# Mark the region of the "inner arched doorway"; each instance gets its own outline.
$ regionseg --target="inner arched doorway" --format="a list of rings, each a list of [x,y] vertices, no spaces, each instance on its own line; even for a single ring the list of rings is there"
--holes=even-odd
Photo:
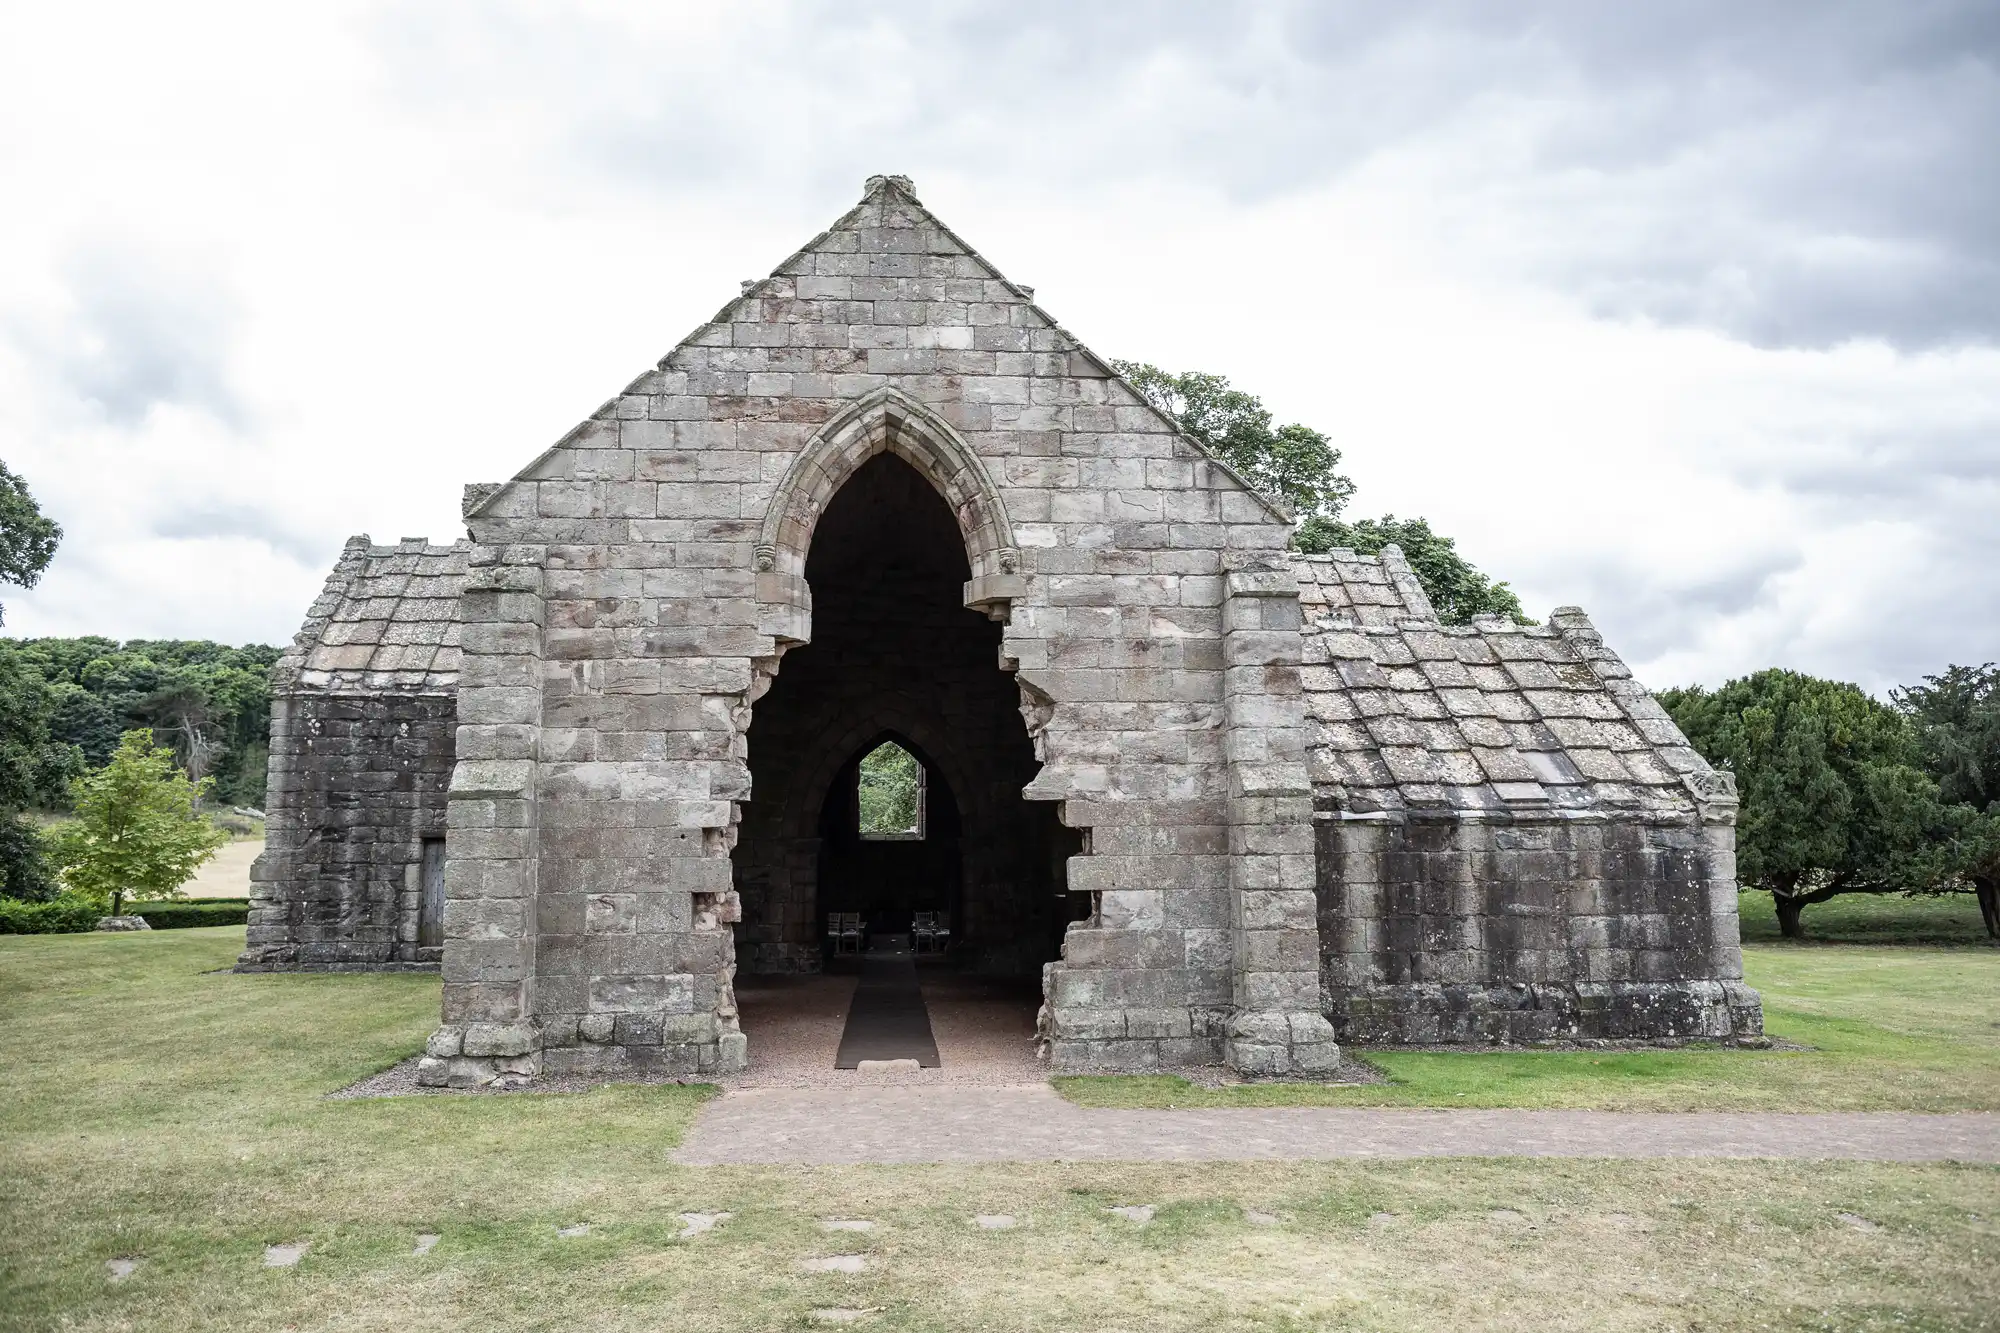
[[[1064,889],[1064,861],[1079,850],[1077,835],[1061,826],[1050,803],[1027,802],[1020,794],[1037,769],[1013,676],[1000,668],[1001,626],[963,601],[971,572],[959,523],[931,481],[892,451],[861,462],[818,514],[802,573],[810,589],[811,641],[789,649],[769,690],[755,705],[748,738],[752,786],[733,859],[743,906],[736,953],[742,976],[821,972],[837,945],[828,937],[829,913],[859,912],[874,930],[909,932],[916,911],[942,914],[950,930],[945,960],[962,971],[1030,979],[1060,953],[1062,933],[1075,911]],[[922,835],[897,839],[864,837],[859,810],[862,759],[886,742],[905,750],[921,767],[927,797]]]

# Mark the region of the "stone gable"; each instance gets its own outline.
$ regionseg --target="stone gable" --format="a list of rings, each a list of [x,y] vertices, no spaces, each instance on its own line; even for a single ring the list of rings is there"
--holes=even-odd
[[[461,1084],[548,1071],[726,1071],[748,1057],[733,998],[736,967],[814,968],[827,906],[871,877],[919,872],[951,904],[964,963],[1043,972],[1043,1047],[1059,1067],[1126,1069],[1223,1062],[1252,1075],[1314,1073],[1338,1060],[1333,1026],[1390,1041],[1452,1024],[1503,1037],[1534,1023],[1488,1024],[1494,986],[1640,969],[1655,992],[1618,992],[1616,1021],[1634,1032],[1692,1021],[1743,1032],[1747,1002],[1689,989],[1733,981],[1720,904],[1733,807],[1578,614],[1541,629],[1440,627],[1401,557],[1293,560],[1290,516],[1187,437],[920,204],[906,178],[872,177],[857,207],[724,308],[509,482],[467,487],[468,547],[452,550],[459,641],[442,950],[445,1003],[423,1077]],[[1581,945],[1527,936],[1472,902],[1421,921],[1399,905],[1433,873],[1407,831],[1435,817],[1456,829],[1589,817],[1647,826],[1621,906],[1575,914]],[[391,595],[323,598],[288,670],[298,685],[344,682],[385,699],[449,675],[441,604],[413,582]],[[859,749],[887,736],[923,753],[941,783],[937,845],[919,851],[861,847],[839,821]],[[1590,866],[1500,858],[1462,882],[1547,898]],[[1483,999],[1430,995],[1428,967],[1449,954]],[[1588,938],[1629,916],[1658,920],[1593,953]],[[1489,943],[1433,952],[1425,939],[1478,928]],[[1698,844],[1700,892],[1669,890]]]

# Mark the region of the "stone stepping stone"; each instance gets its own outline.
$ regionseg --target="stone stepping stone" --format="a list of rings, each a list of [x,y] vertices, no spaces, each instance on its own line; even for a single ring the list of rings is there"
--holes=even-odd
[[[1528,1222],[1527,1216],[1517,1210],[1502,1208],[1489,1211],[1489,1220],[1496,1224],[1505,1225],[1518,1225]]]
[[[1245,1208],[1243,1212],[1245,1220],[1252,1225],[1261,1226],[1273,1226],[1278,1225],[1281,1219],[1275,1214],[1258,1210]]]
[[[1153,1205],[1107,1207],[1104,1211],[1141,1226],[1149,1224],[1156,1214],[1157,1207]]]
[[[866,1270],[870,1264],[866,1255],[849,1254],[811,1258],[800,1261],[800,1267],[809,1272],[835,1272],[847,1274],[857,1274]]]
[[[111,1282],[122,1282],[133,1276],[144,1260],[137,1255],[110,1259],[105,1262]]]
[[[821,1224],[823,1229],[830,1232],[865,1232],[873,1230],[876,1225],[875,1221],[864,1219],[823,1219]]]
[[[722,1211],[713,1213],[687,1212],[677,1214],[683,1225],[678,1235],[679,1239],[685,1240],[715,1229],[721,1223],[733,1217],[733,1212]]]
[[[974,1216],[973,1222],[978,1228],[988,1230],[1001,1230],[1012,1229],[1018,1225],[1017,1219],[1012,1215],[1000,1214],[983,1214]]]
[[[585,1221],[556,1229],[556,1236],[563,1238],[571,1238],[580,1237],[588,1234],[592,1226]]]
[[[1872,1232],[1880,1229],[1878,1224],[1871,1220],[1860,1215],[1849,1212],[1841,1212],[1836,1215],[1840,1221],[1857,1230],[1865,1232]]]
[[[441,1240],[441,1236],[433,1233],[421,1233],[416,1236],[413,1254],[419,1256],[427,1255]]]
[[[1394,1226],[1398,1220],[1398,1215],[1390,1212],[1374,1212],[1368,1219],[1368,1225],[1374,1228],[1381,1229]]]
[[[292,1267],[297,1265],[311,1247],[311,1241],[297,1241],[266,1247],[263,1260],[264,1266],[274,1268]]]
[[[883,1307],[824,1307],[811,1309],[808,1313],[809,1319],[817,1323],[840,1324],[857,1322],[880,1312]]]

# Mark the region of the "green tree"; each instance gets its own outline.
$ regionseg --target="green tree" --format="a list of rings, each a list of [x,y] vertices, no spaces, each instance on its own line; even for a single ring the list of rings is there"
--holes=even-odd
[[[1465,624],[1479,614],[1501,615],[1521,624],[1531,624],[1516,595],[1506,583],[1492,580],[1458,553],[1453,539],[1435,533],[1424,518],[1401,520],[1390,514],[1380,519],[1365,519],[1352,523],[1335,520],[1307,519],[1292,542],[1295,548],[1312,555],[1343,547],[1361,554],[1377,554],[1390,543],[1399,546],[1444,624]]]
[[[858,775],[859,833],[878,836],[904,834],[919,831],[920,765],[913,755],[894,742],[885,742],[861,758]]]
[[[58,887],[46,861],[40,829],[17,815],[0,817],[0,897],[35,902],[45,901],[55,895]]]
[[[1171,373],[1146,363],[1113,360],[1112,365],[1152,405],[1235,470],[1254,488],[1287,501],[1297,517],[1292,548],[1311,555],[1342,547],[1373,555],[1392,542],[1400,547],[1444,624],[1463,624],[1479,613],[1501,614],[1528,624],[1517,597],[1506,584],[1486,577],[1458,552],[1452,539],[1435,533],[1423,518],[1400,520],[1391,515],[1349,523],[1340,518],[1355,491],[1354,482],[1337,470],[1342,456],[1325,435],[1301,424],[1275,426],[1273,415],[1256,396],[1232,386],[1226,377],[1197,371]]]
[[[0,581],[25,588],[33,587],[51,560],[62,535],[61,527],[43,515],[24,481],[0,461]],[[4,623],[4,607],[0,607],[0,623]]]
[[[1255,489],[1284,500],[1301,520],[1337,517],[1353,494],[1355,484],[1337,470],[1342,457],[1325,435],[1299,423],[1275,427],[1273,415],[1256,396],[1232,387],[1226,377],[1197,371],[1174,374],[1145,363],[1113,360],[1112,364],[1149,402],[1236,471]]]
[[[1735,771],[1742,806],[1737,828],[1738,879],[1744,886],[1772,893],[1783,936],[1798,937],[1803,908],[1844,893],[1933,892],[1948,887],[1963,871],[1981,836],[1972,810],[1941,800],[1938,785],[1924,770],[1917,729],[1896,709],[1872,699],[1856,686],[1772,668],[1709,691],[1699,687],[1664,691],[1658,698],[1693,745],[1711,764]]]
[[[193,783],[175,765],[171,752],[157,747],[149,730],[127,731],[108,765],[76,780],[71,793],[76,818],[58,828],[55,838],[55,859],[66,887],[77,892],[111,899],[113,916],[120,913],[124,898],[148,899],[172,896],[229,837],[198,814],[196,806],[206,784]]]
[[[280,650],[263,645],[227,646],[205,641],[135,640],[122,645],[107,638],[0,640],[0,657],[10,657],[48,682],[54,701],[49,723],[52,739],[79,748],[91,767],[107,763],[123,731],[139,725],[151,728],[193,778],[214,775],[218,800],[261,806],[265,798],[271,670]],[[41,803],[53,806],[66,802],[67,778],[42,793]]]
[[[1938,782],[1942,799],[1977,810],[1982,816],[1982,833],[1966,874],[1976,894],[1988,935],[2000,939],[2000,669],[1990,663],[1977,667],[1951,665],[1940,675],[1926,676],[1923,684],[1892,692],[1892,700],[1917,726],[1927,771]]]
[[[51,734],[54,693],[40,675],[4,651],[0,651],[0,812],[10,812],[41,803],[46,794],[60,791],[84,768],[80,751]]]

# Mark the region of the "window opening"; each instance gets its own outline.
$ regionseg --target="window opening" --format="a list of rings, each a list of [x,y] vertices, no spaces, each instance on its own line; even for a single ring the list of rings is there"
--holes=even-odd
[[[920,840],[925,837],[927,773],[923,765],[909,752],[893,742],[885,742],[864,756],[857,768],[858,830],[860,838],[875,840]]]

